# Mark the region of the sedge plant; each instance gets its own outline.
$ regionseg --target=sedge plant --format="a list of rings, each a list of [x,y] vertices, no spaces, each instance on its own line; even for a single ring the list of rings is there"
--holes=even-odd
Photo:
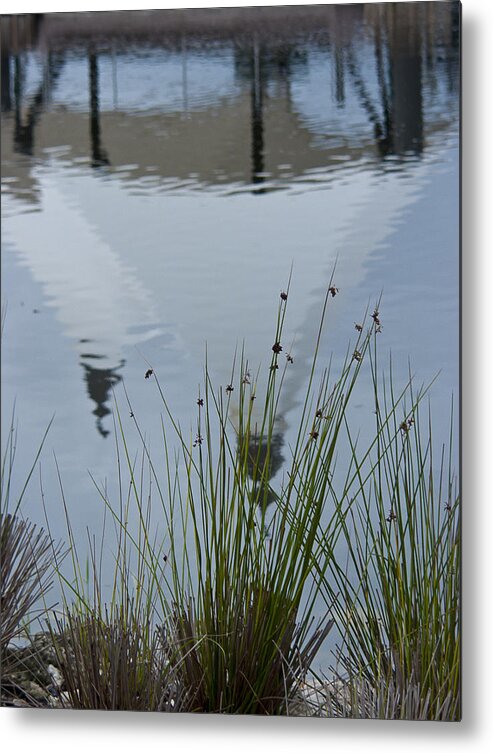
[[[344,543],[344,556],[329,559],[328,577],[323,582],[341,635],[336,672],[341,690],[335,708],[340,716],[441,720],[460,720],[460,500],[453,468],[453,409],[448,444],[437,447],[432,428],[431,411],[424,411],[425,389],[415,392],[411,376],[401,393],[396,393],[391,363],[385,378],[378,373],[376,346],[369,349],[375,405],[376,429],[371,446],[361,451],[348,424],[347,431],[352,460],[337,507]],[[330,551],[332,542],[327,540],[326,552]]]
[[[134,419],[167,532],[160,542],[150,532],[142,493],[118,404],[115,411],[134,502],[139,512],[141,527],[135,535],[100,487],[99,492],[136,553],[139,573],[135,580],[161,621],[167,659],[180,692],[181,707],[189,711],[260,714],[281,714],[289,712],[290,704],[333,624],[328,613],[315,625],[314,610],[331,554],[321,559],[319,529],[325,514],[339,433],[344,429],[344,417],[371,335],[359,335],[355,349],[349,350],[337,378],[327,369],[315,388],[316,364],[332,285],[331,281],[324,305],[299,426],[282,479],[275,490],[272,479],[280,399],[290,359],[280,364],[288,293],[281,295],[264,392],[258,378],[252,378],[244,353],[234,366],[230,384],[215,391],[207,364],[198,404],[197,429],[190,435],[182,430],[170,408],[157,374],[152,371],[163,408],[163,453],[159,463],[152,457],[138,422]],[[179,449],[173,455],[169,426]],[[233,411],[233,393],[238,396]]]

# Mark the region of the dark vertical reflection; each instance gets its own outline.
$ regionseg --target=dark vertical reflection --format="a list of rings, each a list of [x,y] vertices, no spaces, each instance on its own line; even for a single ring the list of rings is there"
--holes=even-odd
[[[346,57],[346,66],[359,100],[373,126],[376,144],[382,158],[391,155],[403,156],[407,154],[421,155],[424,147],[423,125],[422,36],[417,9],[414,3],[404,5],[397,3],[385,9],[383,29],[380,17],[374,24],[374,46],[378,91],[374,90],[369,84],[364,67],[357,57],[354,39],[349,42]]]
[[[438,83],[435,69],[434,48],[434,43],[436,32],[435,21],[433,9],[430,5],[426,5],[425,27],[424,40],[423,64],[427,77],[427,84],[434,93],[436,92]]]
[[[258,42],[255,40],[252,47],[252,67],[251,90],[251,122],[252,144],[252,183],[257,185],[264,183],[264,177],[262,174],[264,171],[264,133],[263,108],[262,75],[260,53]],[[264,188],[256,188],[253,192],[257,194],[265,192]]]
[[[10,112],[12,108],[12,63],[19,74],[17,80],[17,94],[21,94],[21,60],[18,55],[21,50],[36,46],[43,22],[43,14],[36,13],[17,16],[8,14],[2,17],[0,22],[1,34],[1,112]]]
[[[97,405],[92,414],[96,416],[96,427],[101,436],[106,437],[111,433],[103,427],[103,420],[105,416],[109,415],[111,411],[107,406],[111,390],[121,381],[121,377],[116,373],[116,369],[99,369],[82,362],[87,389],[89,398]],[[120,369],[124,364],[123,360],[117,368]]]
[[[375,24],[374,43],[378,85],[383,113],[382,121],[375,123],[375,134],[380,154],[384,156],[392,152],[393,142],[392,121],[390,99],[390,87],[387,82],[384,49],[384,42],[382,32],[381,18],[379,17]]]
[[[345,101],[344,71],[344,66],[343,49],[336,41],[334,58],[335,62],[335,72],[336,88],[335,95],[337,104],[340,108],[344,105]]]
[[[269,483],[280,469],[284,461],[282,450],[284,443],[283,432],[274,430],[269,440],[265,437],[249,436],[248,441],[247,472],[253,483],[253,494],[261,507],[266,507],[274,501],[276,496]],[[240,439],[238,449],[239,453],[244,451]]]
[[[12,108],[11,89],[11,72],[10,68],[11,58],[2,45],[1,54],[1,112],[10,112]]]
[[[392,148],[389,137],[392,132],[392,122],[390,113],[388,120],[388,132],[385,131],[381,115],[379,106],[368,87],[365,81],[363,72],[360,67],[351,45],[347,49],[347,69],[352,79],[360,103],[366,112],[369,120],[373,126],[375,138],[380,153],[383,157],[392,150]]]
[[[88,51],[89,71],[90,109],[90,129],[91,151],[92,166],[96,168],[101,166],[110,164],[106,151],[101,144],[100,112],[99,107],[99,75],[97,55],[94,51]]]
[[[183,35],[181,40],[182,66],[182,85],[183,107],[183,112],[184,116],[188,116],[189,105],[188,102],[188,59],[186,38]]]
[[[333,63],[335,75],[335,97],[337,106],[340,108],[344,107],[346,99],[345,82],[344,49],[347,43],[346,34],[342,33],[343,21],[341,13],[341,8],[338,6],[333,6],[333,24],[331,36],[334,48],[334,52]]]
[[[389,56],[391,68],[391,99],[393,150],[396,155],[403,155],[410,152],[420,156],[423,150],[423,123],[421,37],[417,16],[418,9],[413,2],[409,7],[393,5],[389,12],[388,34],[389,38]]]
[[[14,56],[14,99],[15,103],[14,122],[14,151],[19,151],[18,146],[21,140],[22,123],[21,116],[21,111],[23,94],[24,78],[24,69],[22,57],[19,53]]]
[[[460,79],[460,48],[461,40],[460,36],[461,32],[461,4],[458,2],[452,4],[450,11],[451,20],[450,37],[446,44],[447,58],[447,69],[449,90],[452,94],[457,90]]]
[[[14,133],[14,151],[31,156],[34,149],[35,128],[46,103],[50,96],[64,64],[64,58],[62,54],[58,54],[48,51],[46,59],[44,75],[28,109],[24,121],[22,118],[23,94],[25,75],[25,58],[22,54],[14,56],[14,86],[15,108]]]

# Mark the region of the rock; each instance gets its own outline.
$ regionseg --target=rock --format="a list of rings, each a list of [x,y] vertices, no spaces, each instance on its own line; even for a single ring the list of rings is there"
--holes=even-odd
[[[334,716],[336,707],[343,705],[347,705],[349,701],[349,691],[345,683],[340,680],[327,681],[323,683],[313,679],[312,680],[301,683],[298,692],[289,707],[289,716],[310,716],[325,717]]]
[[[39,632],[29,637],[28,645],[18,646],[9,645],[2,656],[1,705],[41,707],[54,706],[51,700],[53,691],[58,697],[63,686],[63,676],[58,666],[58,656],[50,633]]]
[[[61,672],[57,667],[50,663],[47,668],[48,673],[50,676],[53,684],[57,690],[61,689],[63,685],[63,676]]]

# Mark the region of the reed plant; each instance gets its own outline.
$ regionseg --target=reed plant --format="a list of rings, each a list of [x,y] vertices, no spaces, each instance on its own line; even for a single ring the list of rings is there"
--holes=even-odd
[[[37,669],[37,662],[34,658],[35,669],[25,667],[25,655],[30,651],[24,651],[22,661],[12,648],[13,644],[30,640],[30,626],[44,611],[44,605],[55,576],[53,552],[59,561],[64,558],[61,544],[55,544],[45,529],[24,518],[20,507],[42,450],[49,428],[45,432],[18,496],[12,499],[13,477],[17,444],[17,433],[14,409],[2,456],[0,480],[0,693],[2,700],[20,695],[28,698],[33,705],[38,705],[38,701],[25,688],[20,686],[17,677],[22,674],[31,681]]]
[[[348,424],[347,430],[352,460],[336,507],[345,543],[344,558],[329,557],[329,574],[324,582],[342,638],[338,653],[336,673],[344,690],[344,703],[338,705],[340,715],[406,719],[459,720],[460,712],[460,499],[453,467],[453,408],[448,441],[437,447],[432,428],[431,410],[423,411],[424,388],[415,393],[411,377],[400,394],[395,391],[391,362],[385,376],[378,373],[376,347],[369,349],[374,394],[376,425],[374,438],[369,447],[361,451]],[[332,551],[329,539],[326,548],[327,556]]]
[[[329,557],[320,558],[319,531],[323,518],[335,519],[335,512],[326,509],[339,432],[344,428],[344,415],[370,341],[370,333],[359,335],[354,349],[349,349],[339,374],[333,377],[329,368],[324,371],[320,385],[315,379],[318,354],[329,301],[334,297],[331,281],[324,304],[298,430],[284,472],[274,488],[275,445],[279,420],[279,404],[286,375],[294,359],[286,357],[283,335],[289,289],[281,295],[263,389],[260,371],[253,378],[244,352],[234,363],[229,383],[215,390],[206,361],[203,385],[197,395],[197,424],[193,432],[184,432],[172,412],[157,374],[150,368],[162,406],[162,458],[153,458],[127,393],[128,409],[135,423],[141,454],[140,467],[136,463],[120,405],[115,402],[120,499],[115,506],[103,486],[96,487],[120,533],[111,601],[112,618],[104,617],[108,606],[102,602],[96,555],[91,557],[92,589],[85,591],[78,556],[73,557],[75,577],[64,584],[76,598],[78,614],[74,621],[68,597],[63,631],[75,645],[89,629],[94,641],[94,625],[114,625],[114,616],[131,607],[136,622],[158,627],[166,659],[161,660],[171,678],[182,710],[205,712],[276,714],[288,713],[290,704],[333,624],[328,613],[315,624],[314,607],[320,595]],[[166,526],[160,539],[151,528],[151,495]],[[139,524],[134,531],[129,522],[131,504],[138,513]],[[74,681],[74,687],[88,682],[83,670]],[[147,475],[148,490],[144,489],[143,476]],[[336,539],[337,527],[334,523],[331,535]],[[73,553],[76,544],[69,536]],[[130,490],[124,500],[123,488]],[[107,633],[99,631],[101,641]]]
[[[299,685],[333,624],[328,614],[314,625],[313,610],[329,558],[321,563],[317,535],[325,509],[339,431],[344,427],[344,414],[369,342],[369,335],[359,337],[356,349],[347,354],[340,374],[332,381],[329,368],[315,390],[314,377],[327,306],[332,295],[328,291],[316,342],[301,420],[291,455],[277,491],[272,486],[273,450],[279,418],[278,410],[285,377],[293,359],[281,357],[287,293],[281,295],[264,393],[259,392],[259,379],[252,377],[244,353],[237,361],[229,384],[214,390],[206,363],[203,388],[197,397],[197,427],[191,434],[183,432],[173,415],[156,372],[152,372],[163,407],[163,457],[159,463],[152,457],[128,398],[128,408],[134,420],[166,526],[166,536],[158,543],[148,528],[149,513],[144,508],[141,479],[137,478],[119,405],[116,409],[122,453],[141,525],[138,534],[132,534],[124,516],[118,514],[102,487],[98,490],[127,541],[136,551],[139,573],[134,574],[141,593],[145,592],[161,622],[169,665],[174,667],[182,701],[190,711],[273,714],[286,713]],[[172,456],[166,422],[173,432],[179,452]],[[261,402],[260,412],[254,412],[255,401]],[[233,412],[232,395],[238,395]]]
[[[0,658],[4,657],[8,644],[24,632],[30,620],[35,618],[32,612],[40,597],[49,591],[54,575],[52,555],[53,551],[61,558],[61,545],[55,545],[46,531],[23,517],[21,510],[21,503],[42,450],[49,428],[45,432],[25,481],[16,499],[12,502],[11,495],[17,437],[14,412],[3,451],[0,479],[0,600]]]
[[[184,709],[174,671],[167,659],[164,643],[160,631],[129,602],[124,610],[121,605],[117,614],[114,605],[107,606],[104,614],[94,607],[87,609],[78,609],[70,606],[62,618],[57,615],[51,625],[51,631],[63,682],[57,690],[60,705],[75,709],[149,711],[179,711]]]
[[[60,683],[54,689],[58,707],[89,710],[164,711],[173,712],[185,710],[175,668],[168,659],[167,646],[159,604],[163,596],[160,590],[158,544],[154,548],[154,560],[147,558],[141,539],[150,535],[150,523],[147,516],[139,519],[135,536],[128,527],[131,499],[128,487],[124,497],[122,475],[119,471],[119,507],[111,511],[116,524],[113,555],[114,567],[110,573],[102,565],[104,550],[110,545],[105,516],[98,550],[94,533],[88,532],[85,558],[79,554],[79,545],[71,525],[69,510],[59,470],[57,465],[67,533],[69,564],[61,562],[53,549],[52,557],[58,576],[61,601],[56,609],[45,609],[45,623],[56,657],[56,664],[60,671]],[[139,506],[143,504],[144,492],[141,486],[137,496]],[[104,490],[99,490],[108,505],[109,500]],[[132,477],[137,478],[135,462],[132,467]]]

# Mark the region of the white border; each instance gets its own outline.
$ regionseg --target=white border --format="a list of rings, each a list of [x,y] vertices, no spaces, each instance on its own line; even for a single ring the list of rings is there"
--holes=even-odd
[[[342,746],[370,753],[395,753],[397,743],[400,753],[415,752],[417,746],[425,751],[487,750],[493,739],[492,683],[493,679],[492,646],[493,642],[492,601],[492,498],[487,470],[492,464],[491,440],[493,424],[490,354],[492,347],[490,307],[492,277],[491,198],[487,181],[493,167],[491,160],[491,61],[493,4],[487,0],[463,0],[463,433],[464,553],[463,572],[464,664],[463,720],[461,724],[215,717],[115,713],[20,710],[0,709],[3,744],[6,750],[30,750],[39,753],[59,753],[63,751],[138,751],[183,752],[195,749],[201,753],[256,751],[336,751]],[[74,2],[2,0],[1,13],[182,7],[277,5],[304,5],[302,1],[205,2],[196,0],[168,2]]]

